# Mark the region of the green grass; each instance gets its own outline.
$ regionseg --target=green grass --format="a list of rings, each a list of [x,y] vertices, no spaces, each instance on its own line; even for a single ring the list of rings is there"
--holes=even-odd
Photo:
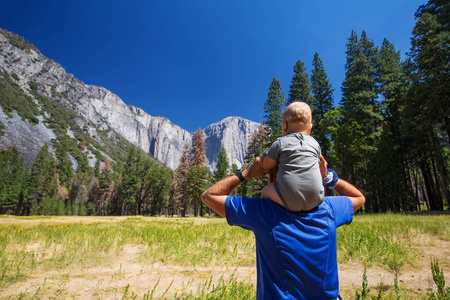
[[[145,266],[154,264],[194,267],[253,267],[255,263],[255,244],[253,234],[240,228],[228,226],[224,219],[127,217],[129,218],[98,217],[73,219],[69,217],[22,217],[0,216],[0,292],[11,285],[25,280],[34,272],[56,271],[62,273],[104,265],[114,261],[114,258],[122,254],[125,245],[139,246],[139,263]],[[368,267],[380,267],[393,273],[406,266],[414,267],[419,256],[418,249],[424,236],[433,241],[439,240],[450,241],[450,215],[412,215],[384,214],[382,215],[356,215],[351,226],[344,226],[338,229],[337,238],[339,263],[355,262],[363,264]],[[214,282],[207,278],[200,284],[196,293],[182,287],[177,287],[177,298],[186,299],[255,299],[255,287],[247,281],[238,281],[235,276]],[[121,280],[125,277],[127,266],[121,266],[114,276]],[[135,298],[134,290],[122,290],[126,298]],[[151,299],[151,288],[143,299]],[[33,291],[39,294],[49,287],[44,287],[39,291]],[[13,225],[6,222],[14,220]]]
[[[25,278],[25,274],[37,268],[54,269],[58,270],[76,267],[81,268],[103,263],[106,259],[113,258],[121,252],[125,244],[139,245],[143,247],[141,258],[142,262],[147,263],[156,262],[189,266],[213,266],[217,264],[251,266],[255,264],[254,247],[254,240],[251,233],[235,227],[229,227],[224,220],[217,219],[208,221],[204,224],[194,225],[194,219],[169,219],[165,220],[144,218],[133,217],[118,222],[75,223],[63,224],[40,224],[35,226],[5,225],[0,225],[0,289]],[[34,217],[19,217],[25,220],[45,220],[50,218]]]
[[[380,215],[357,215],[350,226],[344,226],[338,229],[337,235],[338,251],[338,262],[342,263],[347,261],[354,260],[368,264],[368,266],[385,266],[390,264],[393,260],[404,261],[413,265],[417,258],[417,253],[413,246],[414,242],[418,240],[420,234],[426,234],[442,240],[450,241],[450,215],[438,215],[434,216],[426,215],[378,214]]]
[[[205,300],[228,299],[240,299],[245,300],[256,299],[255,286],[251,283],[247,281],[238,281],[238,276],[233,275],[227,280],[220,276],[219,282],[215,286],[212,282],[213,278],[212,276],[208,279],[206,279],[199,284],[196,293],[190,292],[185,292],[181,289],[181,293],[176,293],[173,298],[178,299],[182,296],[182,299],[197,300]]]

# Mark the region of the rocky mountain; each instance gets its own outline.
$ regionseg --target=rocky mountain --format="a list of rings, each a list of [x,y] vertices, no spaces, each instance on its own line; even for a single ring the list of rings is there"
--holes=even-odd
[[[0,30],[0,148],[15,146],[24,154],[28,162],[33,161],[38,151],[44,143],[55,144],[63,140],[70,144],[85,140],[88,145],[89,164],[94,165],[96,161],[107,157],[116,160],[123,156],[130,143],[137,146],[170,168],[175,169],[178,165],[183,145],[192,142],[192,134],[171,122],[167,118],[151,116],[140,108],[128,105],[116,95],[104,88],[84,83],[65,71],[62,66],[41,54],[35,46],[26,43],[24,39],[4,30]],[[250,134],[256,130],[259,124],[239,117],[229,117],[219,122],[209,125],[204,131],[209,169],[214,170],[221,145],[225,146],[230,162],[240,166],[243,162]],[[75,164],[77,160],[72,157]]]
[[[241,166],[245,158],[248,142],[252,133],[257,131],[259,124],[240,117],[228,117],[221,121],[208,126],[203,130],[205,138],[206,154],[211,169],[215,169],[217,162],[217,157],[222,144],[223,145],[228,155],[230,165],[235,164],[239,167]]]

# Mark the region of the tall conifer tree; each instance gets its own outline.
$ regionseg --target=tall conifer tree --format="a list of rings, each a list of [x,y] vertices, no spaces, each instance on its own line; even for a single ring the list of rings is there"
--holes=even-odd
[[[193,167],[206,167],[207,160],[206,155],[206,150],[205,141],[203,137],[203,133],[201,129],[199,128],[195,133],[192,148],[191,160],[191,164],[189,164]]]
[[[73,175],[72,163],[69,158],[69,156],[67,152],[67,148],[62,144],[60,144],[57,148],[55,152],[56,158],[56,170],[59,175],[59,180],[61,185],[65,187],[68,187],[70,183],[72,175]]]
[[[281,85],[277,78],[274,77],[270,86],[267,99],[264,106],[264,113],[265,111],[264,120],[264,124],[268,127],[270,131],[267,143],[267,145],[271,145],[275,140],[277,138],[281,136],[282,132],[282,115],[285,104],[284,94],[283,94]]]
[[[117,183],[117,191],[110,202],[110,213],[116,215],[134,215],[138,213],[138,204],[140,197],[140,193],[142,186],[145,173],[145,159],[144,154],[140,149],[135,146],[131,146],[129,150],[126,162],[123,170]]]
[[[45,144],[38,153],[35,161],[32,168],[31,173],[29,193],[29,201],[30,199],[29,208],[31,209],[31,213],[36,214],[40,212],[40,205],[45,197],[52,198],[56,196],[57,189],[58,183],[56,179],[55,165],[55,161],[52,156],[49,152],[49,145]]]
[[[206,188],[208,184],[208,174],[209,172],[206,163],[207,163],[205,141],[203,137],[203,133],[200,128],[196,131],[193,143],[191,157],[191,161],[190,168],[188,174],[188,191],[193,208],[194,212],[194,217],[198,215],[203,216],[204,212],[204,205],[201,200],[201,196],[203,192]]]
[[[170,196],[170,184],[172,180],[172,174],[171,170],[158,163],[153,163],[145,179],[145,188],[143,191],[144,203],[144,207],[146,211],[153,215],[161,214],[163,209],[167,208],[168,201]]]
[[[190,162],[191,144],[185,144],[183,148],[182,154],[180,158],[179,165],[175,171],[173,177],[171,186],[172,192],[172,198],[169,204],[169,208],[170,214],[174,213],[178,211],[181,217],[185,217],[186,213],[188,209],[189,202],[188,191],[188,184],[187,179],[190,166]]]
[[[24,203],[27,196],[28,186],[27,182],[29,178],[29,173],[28,169],[25,165],[23,157],[16,148],[8,148],[10,149],[0,150],[0,214],[18,214],[22,213]]]
[[[229,163],[226,151],[224,146],[222,145],[218,155],[218,159],[216,167],[216,169],[213,174],[213,180],[215,183],[228,176],[230,165],[229,167]]]
[[[248,145],[246,150],[245,163],[249,164],[257,157],[258,157],[264,153],[268,150],[267,147],[266,143],[268,136],[267,127],[263,124],[265,123],[261,122],[258,127],[257,131],[252,133],[251,133]]]
[[[311,105],[313,101],[313,98],[311,94],[311,85],[310,81],[309,76],[306,71],[306,68],[304,64],[301,60],[298,60],[293,68],[294,74],[291,81],[289,97],[287,103],[287,105],[293,102],[297,101],[301,101]]]
[[[377,101],[378,96],[377,83],[377,49],[374,45],[373,41],[369,40],[365,31],[363,31],[359,41],[354,30],[351,35],[348,41],[347,46],[346,76],[342,88],[343,97],[341,103],[344,109],[345,118],[351,121],[355,121],[362,126],[363,131],[367,138],[367,145],[374,146],[376,136],[379,135],[382,118],[379,104]]]
[[[250,137],[245,158],[245,165],[249,165],[258,157],[263,153],[267,152],[267,144],[268,133],[264,124],[260,122],[257,132],[253,132]],[[260,178],[255,178],[245,182],[237,188],[238,195],[244,196],[255,197],[259,197],[262,189],[268,182],[268,175]]]
[[[326,113],[333,107],[333,89],[324,67],[322,61],[319,57],[318,53],[315,53],[313,61],[313,68],[311,78],[311,83],[314,102],[312,104],[312,116],[313,126],[311,134],[317,139],[322,148],[322,153],[326,158],[330,148],[330,141],[326,134],[326,128],[322,128],[319,121],[324,118]]]
[[[103,165],[98,181],[98,194],[95,200],[96,211],[98,215],[103,216],[108,215],[108,208],[114,186],[111,176],[113,169],[111,161],[107,158],[106,158]]]
[[[379,91],[382,101],[382,110],[384,114],[384,123],[381,135],[377,143],[376,151],[369,161],[367,168],[367,198],[371,200],[367,202],[366,208],[375,212],[414,210],[414,203],[411,194],[410,180],[408,178],[408,168],[404,154],[404,148],[400,134],[400,112],[405,102],[405,81],[403,73],[403,67],[400,54],[388,40],[385,38],[378,54],[379,58],[378,60],[379,64],[377,71],[379,80]]]
[[[375,152],[376,143],[381,131],[382,116],[378,101],[377,86],[377,49],[372,41],[368,39],[367,34],[363,30],[359,42],[356,34],[353,30],[349,39],[348,38],[347,47],[346,76],[342,88],[343,97],[341,103],[343,110],[343,117],[342,121],[344,125],[340,131],[342,137],[347,137],[344,139],[354,140],[358,139],[362,134],[365,140],[355,148],[353,147],[342,148],[342,152],[343,174],[351,181],[360,186],[364,186],[366,174],[366,165],[371,155]]]
[[[407,73],[411,82],[407,95],[408,103],[402,111],[404,135],[412,142],[407,144],[407,150],[411,163],[419,166],[418,172],[421,176],[420,181],[424,183],[424,188],[430,209],[435,210],[443,210],[444,199],[450,199],[450,188],[448,151],[450,140],[450,108],[449,104],[450,70],[450,24],[449,20],[450,12],[450,2],[440,0],[430,0],[426,5],[422,5],[415,14],[417,20],[413,32],[410,51],[408,55]],[[414,122],[414,126],[408,126],[408,122]]]

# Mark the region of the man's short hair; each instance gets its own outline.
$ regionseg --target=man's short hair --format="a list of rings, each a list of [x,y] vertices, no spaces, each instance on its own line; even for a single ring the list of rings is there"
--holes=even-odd
[[[282,119],[287,122],[295,122],[300,124],[304,126],[310,125],[312,122],[312,116],[311,109],[307,103],[303,102],[297,101],[288,105],[285,109],[282,116]]]

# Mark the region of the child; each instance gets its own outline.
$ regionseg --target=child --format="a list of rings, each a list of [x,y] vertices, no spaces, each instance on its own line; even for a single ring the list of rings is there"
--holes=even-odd
[[[262,163],[263,169],[270,170],[278,165],[277,177],[275,182],[269,184],[262,189],[261,197],[269,199],[291,211],[308,211],[316,207],[322,203],[324,198],[324,191],[319,166],[320,155],[321,155],[320,147],[317,141],[309,135],[312,127],[311,110],[309,106],[303,102],[294,102],[287,106],[282,116],[282,136],[275,141],[270,148]]]

